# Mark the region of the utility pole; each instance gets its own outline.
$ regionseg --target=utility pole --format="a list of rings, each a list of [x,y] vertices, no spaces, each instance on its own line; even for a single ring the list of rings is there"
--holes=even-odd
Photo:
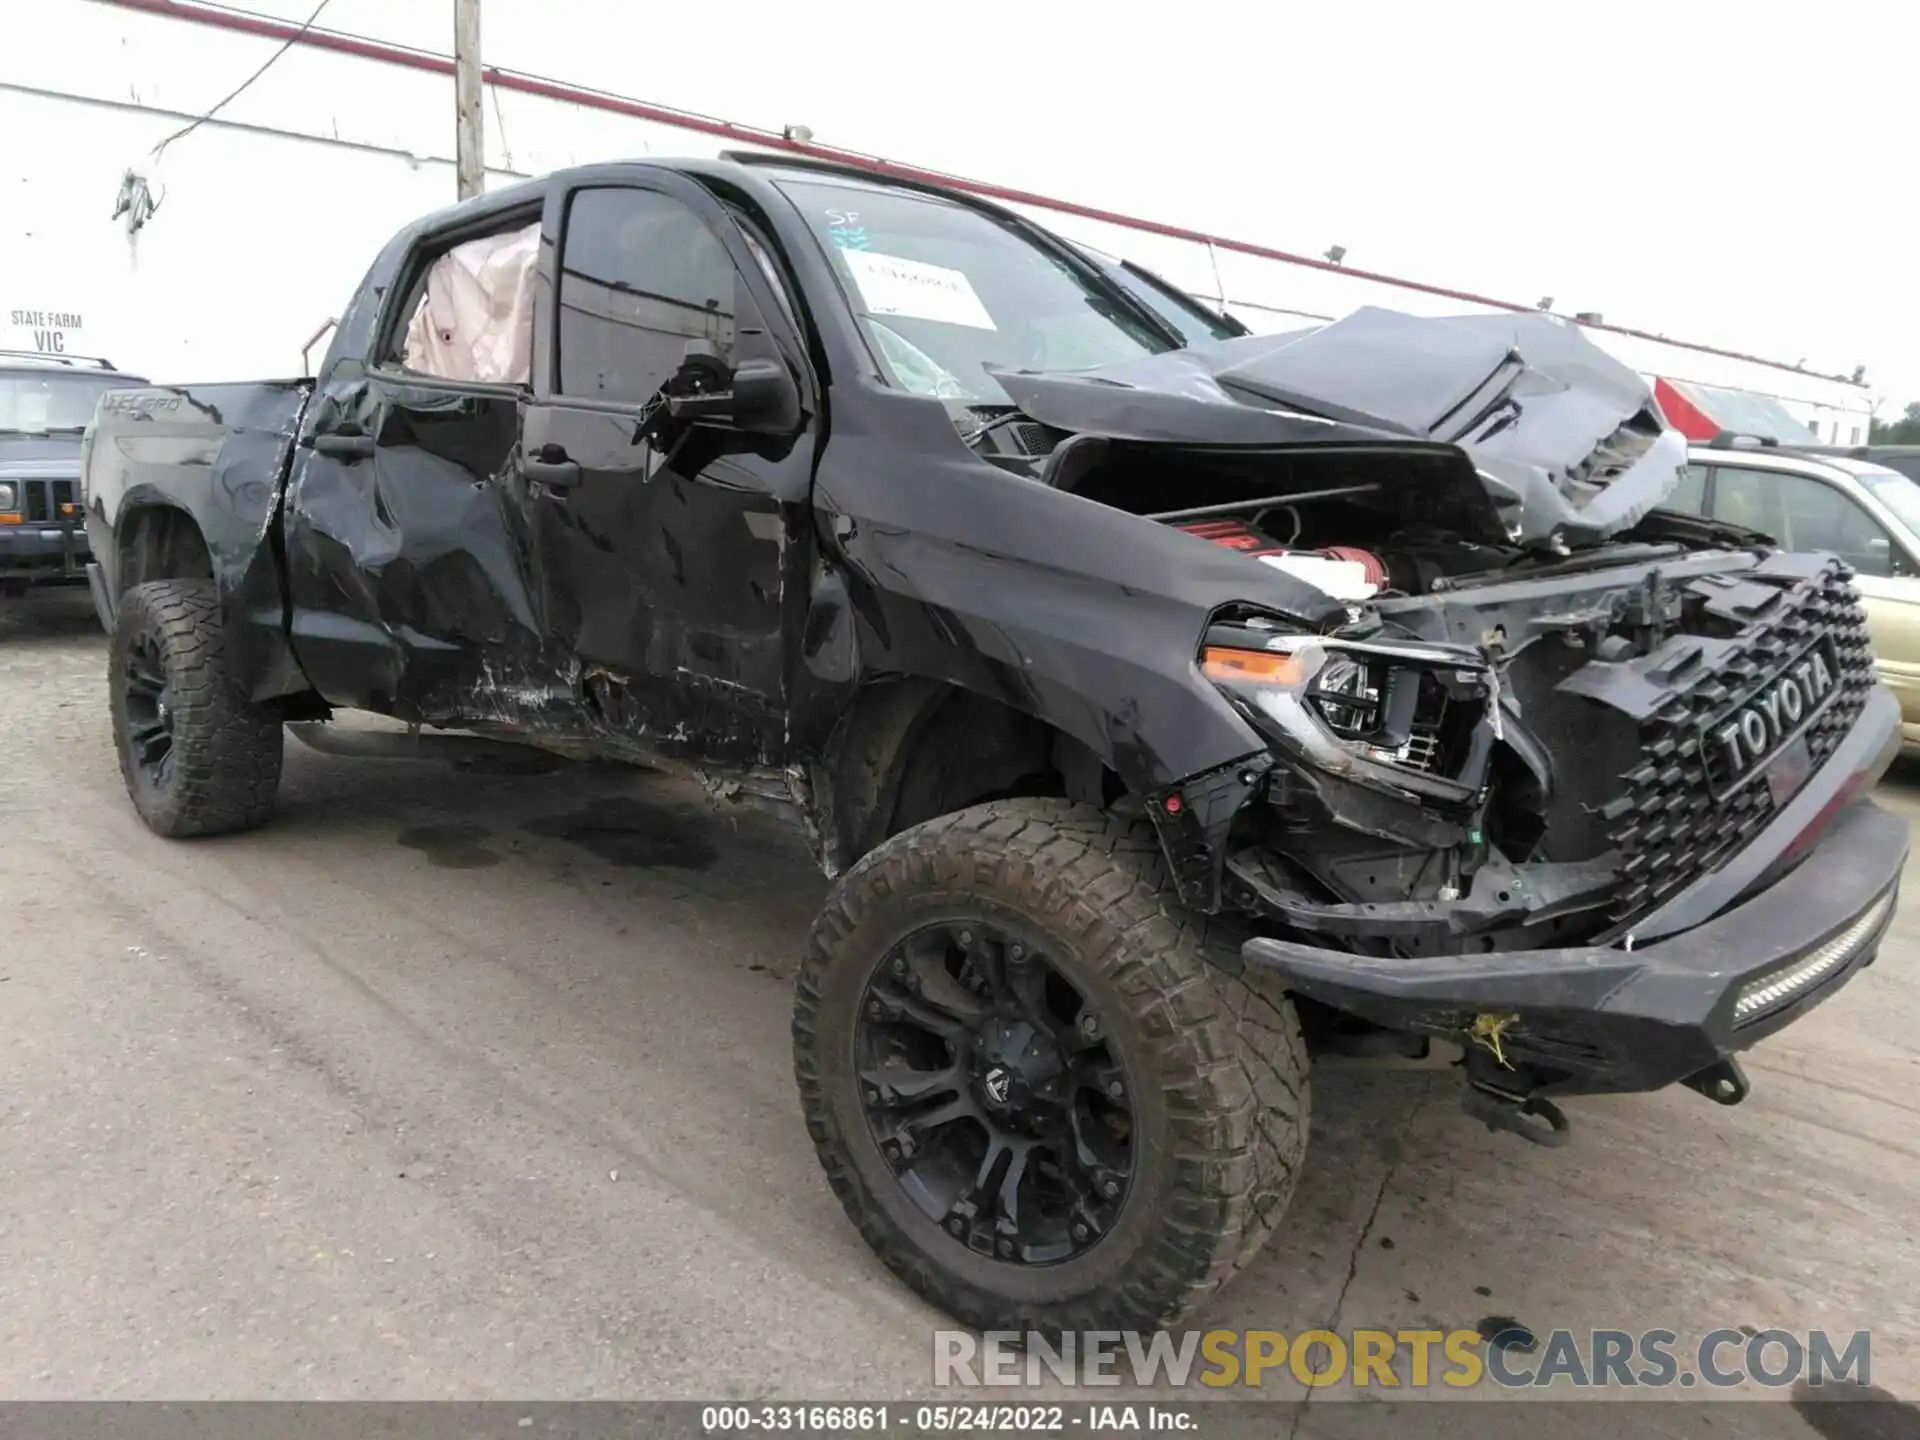
[[[481,194],[484,187],[485,150],[481,48],[481,0],[454,0],[455,31],[454,50],[456,105],[456,158],[458,199],[464,200]]]

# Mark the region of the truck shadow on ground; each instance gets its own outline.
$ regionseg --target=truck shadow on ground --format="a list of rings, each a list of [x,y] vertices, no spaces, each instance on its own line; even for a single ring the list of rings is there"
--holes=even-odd
[[[527,836],[559,842],[620,869],[709,870],[746,857],[785,863],[798,876],[814,870],[801,835],[772,816],[709,798],[689,782],[633,765],[567,762],[529,749],[521,762],[510,751],[458,760],[322,758],[290,742],[276,829],[291,825],[318,833],[364,823],[371,810],[401,823],[395,842],[449,868],[483,868],[500,860],[503,846],[524,848]],[[490,844],[492,860],[475,860],[475,852]]]
[[[482,758],[483,762],[332,757],[289,743],[278,811],[267,836],[298,834],[326,844],[362,850],[367,844],[391,843],[395,864],[423,865],[441,871],[486,871],[471,881],[480,890],[510,882],[537,896],[544,882],[603,901],[634,908],[621,922],[646,927],[648,907],[689,902],[709,908],[718,928],[735,927],[755,969],[787,976],[827,885],[798,830],[772,816],[711,798],[689,781],[631,765],[545,762],[550,758],[529,750],[525,766]],[[459,878],[440,877],[450,910],[459,908]]]
[[[1906,1402],[1878,1386],[1862,1386],[1860,1393],[1847,1397],[1847,1403],[1836,1403],[1833,1397],[1803,1382],[1794,1388],[1792,1404],[1795,1411],[1822,1440],[1909,1440],[1920,1435],[1920,1407]]]
[[[1920,747],[1909,746],[1896,759],[1881,782],[1883,786],[1910,798],[1920,799]]]
[[[17,598],[0,597],[0,645],[13,646],[42,643],[67,645],[77,639],[95,638],[104,650],[106,637],[93,610],[89,592],[85,586],[62,585],[33,588]]]

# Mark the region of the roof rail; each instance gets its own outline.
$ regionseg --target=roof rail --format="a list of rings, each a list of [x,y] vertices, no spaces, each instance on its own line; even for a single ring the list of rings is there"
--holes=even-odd
[[[63,365],[76,368],[82,366],[112,371],[117,368],[108,360],[98,357],[48,353],[36,351],[9,349],[0,349],[0,359],[27,359],[49,364]]]
[[[1730,430],[1721,430],[1708,442],[1709,448],[1722,449],[1749,448],[1779,448],[1781,442],[1775,437]]]

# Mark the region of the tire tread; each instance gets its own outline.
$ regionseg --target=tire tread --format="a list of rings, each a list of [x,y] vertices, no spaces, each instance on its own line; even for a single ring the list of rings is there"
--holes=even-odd
[[[835,885],[812,928],[797,978],[793,1029],[795,1070],[807,1129],[832,1189],[868,1244],[903,1282],[963,1321],[983,1329],[1155,1328],[1187,1314],[1250,1261],[1281,1222],[1304,1156],[1307,1126],[1307,1058],[1297,1016],[1283,991],[1241,972],[1236,928],[1181,909],[1149,823],[1054,799],[995,801],[940,817],[899,834],[863,858]],[[829,971],[858,962],[862,919],[887,897],[916,888],[956,884],[986,890],[1074,937],[1081,962],[1103,972],[1130,1005],[1130,1018],[1154,1050],[1167,1101],[1175,1184],[1169,1220],[1111,1284],[1068,1300],[1044,1305],[1003,1299],[937,1265],[875,1202],[849,1157],[816,1050]]]
[[[279,706],[250,701],[234,677],[218,593],[211,580],[172,579],[148,582],[131,588],[121,599],[109,648],[111,700],[116,748],[128,792],[145,823],[157,833],[174,839],[253,829],[272,815],[282,768],[284,739]],[[156,635],[173,698],[174,742],[172,777],[166,787],[154,788],[139,775],[126,743],[126,714],[119,679],[131,639],[144,632]]]

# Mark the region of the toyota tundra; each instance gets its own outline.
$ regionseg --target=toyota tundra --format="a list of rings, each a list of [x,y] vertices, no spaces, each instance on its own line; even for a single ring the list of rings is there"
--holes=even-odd
[[[686,768],[722,803],[759,803],[793,818],[834,883],[800,956],[791,1038],[804,1121],[832,1187],[863,1236],[905,1282],[972,1325],[1017,1330],[1165,1325],[1243,1267],[1283,1219],[1307,1142],[1310,1050],[1454,1053],[1466,1105],[1489,1125],[1558,1144],[1568,1096],[1685,1085],[1729,1105],[1748,1093],[1736,1055],[1826,999],[1873,959],[1893,914],[1907,829],[1869,796],[1898,745],[1898,706],[1876,680],[1859,597],[1838,557],[1782,551],[1754,530],[1662,509],[1688,457],[1640,379],[1562,321],[1530,313],[1424,319],[1371,309],[1296,334],[1245,336],[1140,272],[1099,261],[1017,214],[966,194],[787,156],[582,167],[496,192],[406,226],[373,262],[313,380],[151,387],[106,396],[89,437],[86,502],[109,653],[112,727],[132,805],[164,837],[244,830],[271,815],[287,731],[321,746],[345,709],[577,755]]]

